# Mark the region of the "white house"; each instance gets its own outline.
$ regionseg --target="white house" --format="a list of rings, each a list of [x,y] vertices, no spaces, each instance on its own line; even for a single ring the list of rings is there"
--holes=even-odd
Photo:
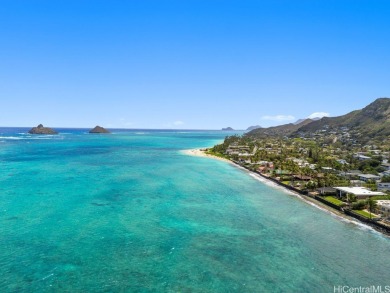
[[[390,182],[380,182],[382,183],[377,183],[378,189],[378,190],[383,191],[390,191]]]
[[[363,161],[371,159],[372,158],[361,154],[356,154],[352,156],[354,156],[354,157],[361,161]]]
[[[380,180],[380,176],[371,174],[361,174],[357,176],[360,178],[359,179],[366,182],[371,180],[376,181],[376,180]]]
[[[378,200],[376,201],[378,208],[377,206],[377,211],[385,217],[390,217],[390,200]]]
[[[390,163],[382,163],[381,166],[387,170],[390,170]]]
[[[355,195],[357,199],[362,199],[374,196],[385,195],[384,193],[380,192],[375,192],[371,191],[366,188],[362,187],[334,187],[337,191],[337,193],[338,197],[342,197],[345,194],[351,194]]]

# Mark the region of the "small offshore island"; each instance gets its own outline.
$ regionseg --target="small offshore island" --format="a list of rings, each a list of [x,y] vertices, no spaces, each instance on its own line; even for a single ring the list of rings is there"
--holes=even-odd
[[[279,185],[303,195],[312,202],[322,206],[325,205],[339,215],[347,215],[363,222],[386,234],[390,234],[390,98],[380,98],[361,110],[354,111],[343,116],[331,118],[325,117],[319,120],[304,119],[295,124],[288,124],[275,127],[255,129],[241,136],[227,136],[222,144],[204,150],[192,151],[192,155],[200,155],[213,156],[232,162]]]
[[[58,134],[58,132],[49,127],[45,127],[41,124],[40,123],[37,127],[33,127],[32,129],[27,132],[30,134],[38,134],[43,135],[41,134],[47,135],[51,135]]]
[[[107,134],[111,133],[111,132],[104,128],[100,126],[96,126],[96,127],[89,131],[89,133],[94,134]]]

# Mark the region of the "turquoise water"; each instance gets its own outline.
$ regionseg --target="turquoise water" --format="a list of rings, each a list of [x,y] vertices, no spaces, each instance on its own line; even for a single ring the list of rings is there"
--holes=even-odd
[[[0,129],[0,292],[333,292],[333,286],[344,285],[353,286],[390,285],[390,239],[370,229],[337,218],[304,202],[298,198],[260,182],[244,171],[224,162],[212,159],[185,155],[179,150],[209,146],[220,141],[227,133],[198,131],[118,131],[111,135],[87,135],[84,130],[63,130],[59,136],[28,136],[25,129]]]

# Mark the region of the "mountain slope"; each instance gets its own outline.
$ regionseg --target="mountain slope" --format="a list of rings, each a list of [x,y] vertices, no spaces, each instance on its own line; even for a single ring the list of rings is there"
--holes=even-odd
[[[342,128],[347,128],[355,138],[361,141],[367,141],[371,139],[375,139],[388,138],[390,135],[390,98],[379,98],[364,108],[360,110],[353,111],[345,115],[337,117],[325,117],[319,120],[303,126],[292,134],[303,134],[312,133],[320,130],[326,128],[330,131]]]
[[[371,140],[375,140],[390,139],[390,98],[379,98],[361,110],[356,110],[342,116],[336,117],[324,117],[319,120],[306,119],[298,124],[289,124],[266,128],[252,130],[247,135],[260,138],[269,136],[274,137],[289,136],[293,137],[304,136],[309,136],[317,132],[321,132],[324,134],[332,132],[343,132],[348,131],[352,138],[361,142],[367,142]]]
[[[255,126],[251,126],[246,129],[248,131],[255,130],[253,129],[263,128],[261,126],[257,125]]]
[[[281,137],[290,135],[296,131],[301,127],[310,123],[314,121],[310,119],[307,119],[302,121],[298,124],[291,123],[273,127],[265,128],[261,128],[255,129],[249,132],[248,135],[251,136],[261,137],[272,136],[276,136]]]

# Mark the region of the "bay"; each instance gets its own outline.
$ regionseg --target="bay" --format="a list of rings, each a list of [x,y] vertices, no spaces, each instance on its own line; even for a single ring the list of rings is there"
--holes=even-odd
[[[390,285],[390,239],[365,226],[342,220],[304,202],[297,197],[258,181],[246,172],[224,162],[208,158],[188,156],[181,150],[211,146],[221,141],[227,133],[220,131],[118,130],[111,135],[89,135],[85,129],[60,129],[59,136],[33,136],[26,133],[27,129],[0,129],[0,292],[264,292],[333,292],[335,286],[353,286]]]

